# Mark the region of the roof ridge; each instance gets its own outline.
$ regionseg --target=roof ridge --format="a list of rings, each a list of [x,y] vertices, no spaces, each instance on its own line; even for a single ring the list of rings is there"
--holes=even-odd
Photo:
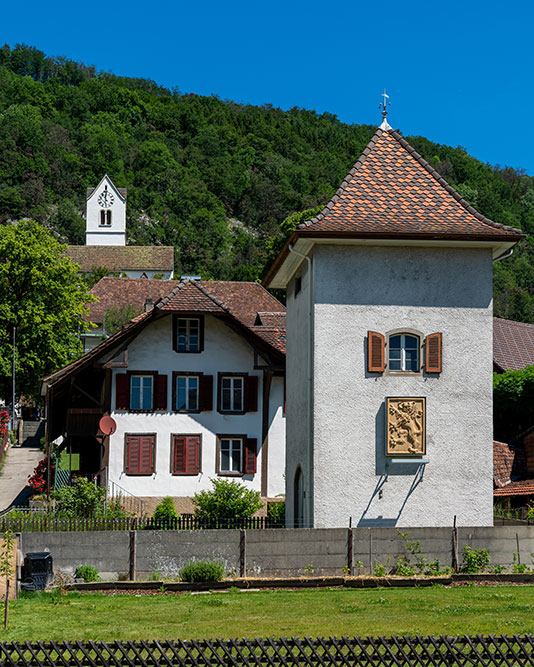
[[[199,280],[189,278],[185,278],[170,292],[157,303],[155,307],[161,308],[167,304],[179,291],[189,284],[193,285],[218,306],[227,312],[231,314],[231,309],[223,302],[212,294],[202,285],[201,285]]]
[[[457,201],[470,213],[476,217],[481,222],[495,228],[515,232],[519,230],[512,227],[494,221],[484,216],[480,213],[460,195],[456,191],[428,162],[416,151],[400,133],[393,129],[387,131],[422,167],[426,169],[429,174]]]
[[[504,318],[499,317],[494,315],[493,319],[501,322],[505,322],[509,324],[521,326],[532,327],[534,327],[534,324],[525,322],[521,322]]]
[[[324,207],[321,212],[309,220],[299,224],[296,229],[304,229],[323,219],[326,211],[331,209],[345,191],[346,188],[356,173],[363,164],[369,153],[374,146],[378,139],[384,131],[379,127],[374,134],[371,139],[338,188],[333,196]]]
[[[222,301],[209,292],[204,286],[200,284],[200,281],[192,279],[186,279],[186,281],[192,283],[218,306],[222,308],[231,314],[231,309]]]

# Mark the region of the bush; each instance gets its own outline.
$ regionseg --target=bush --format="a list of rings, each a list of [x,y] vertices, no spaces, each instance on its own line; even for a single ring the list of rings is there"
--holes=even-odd
[[[173,501],[171,497],[168,496],[163,498],[163,499],[156,507],[152,517],[155,521],[164,522],[169,522],[174,520],[178,518],[178,517]]]
[[[244,485],[234,481],[211,479],[213,490],[196,493],[193,498],[194,511],[195,517],[208,519],[225,518],[245,518],[250,517],[263,507],[259,492],[247,489]]]
[[[285,502],[273,502],[268,504],[267,509],[267,515],[275,524],[279,524],[281,526],[285,526]]]
[[[478,549],[480,550],[472,549],[469,545],[465,545],[462,554],[462,564],[461,571],[465,573],[475,574],[480,572],[487,571],[490,560],[489,549]]]
[[[76,479],[72,486],[65,486],[54,492],[53,496],[56,501],[56,512],[59,517],[70,518],[74,519],[79,518],[122,518],[127,516],[125,509],[116,501],[112,501],[106,510],[105,501],[107,492],[105,488],[99,487],[82,477]]]
[[[225,567],[223,561],[205,560],[201,560],[197,561],[188,561],[179,571],[180,579],[185,582],[212,582],[219,581],[223,578],[225,571]]]
[[[84,580],[84,582],[91,582],[100,581],[99,573],[97,569],[88,565],[78,566],[75,573],[75,578],[80,578]]]

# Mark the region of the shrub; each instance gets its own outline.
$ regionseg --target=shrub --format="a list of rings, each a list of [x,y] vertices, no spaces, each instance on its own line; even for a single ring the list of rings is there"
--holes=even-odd
[[[169,522],[174,520],[178,518],[178,517],[173,501],[171,497],[167,496],[157,505],[153,514],[153,519],[160,522]]]
[[[487,570],[489,565],[490,560],[489,549],[478,549],[480,550],[472,549],[469,545],[465,545],[462,554],[462,564],[461,571],[465,573],[470,573],[475,574]]]
[[[210,582],[219,581],[223,578],[225,571],[225,567],[223,561],[205,560],[201,560],[197,561],[188,561],[179,571],[180,579],[185,582]]]
[[[105,505],[106,493],[106,488],[99,487],[84,478],[81,477],[76,479],[72,486],[65,486],[54,492],[53,496],[56,501],[56,511],[58,516],[68,518],[122,518],[127,516],[125,509],[116,501],[111,501],[107,509]]]
[[[193,498],[194,512],[196,517],[209,519],[224,518],[243,518],[250,517],[256,512],[263,507],[259,492],[248,489],[240,483],[223,479],[211,479],[214,488],[209,491],[205,490],[195,494]]]
[[[97,569],[91,566],[87,565],[83,565],[77,567],[75,574],[75,578],[80,578],[84,580],[84,582],[91,582],[100,581],[99,573]]]
[[[285,525],[285,502],[274,502],[268,504],[267,509],[267,514],[270,519],[276,524],[283,526]]]

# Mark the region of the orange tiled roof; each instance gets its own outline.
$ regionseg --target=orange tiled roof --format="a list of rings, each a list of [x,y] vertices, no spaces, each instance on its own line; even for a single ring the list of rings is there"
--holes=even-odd
[[[298,230],[309,234],[345,232],[387,235],[414,235],[484,237],[508,237],[512,240],[523,236],[520,231],[494,222],[481,215],[456,193],[438,173],[394,130],[378,129],[358,160],[343,182],[336,194],[321,213],[311,220],[300,225]]]
[[[501,488],[495,488],[493,492],[494,496],[504,496],[527,495],[534,494],[534,479],[515,481]]]
[[[524,453],[522,447],[516,447],[503,442],[494,441],[493,446],[494,480],[494,485],[498,488],[509,486],[512,481],[524,476],[526,472],[525,467]]]
[[[493,335],[493,351],[494,363],[498,370],[502,371],[511,370],[518,370],[530,365],[534,365],[534,325],[525,323],[512,321],[498,318],[494,318]]]

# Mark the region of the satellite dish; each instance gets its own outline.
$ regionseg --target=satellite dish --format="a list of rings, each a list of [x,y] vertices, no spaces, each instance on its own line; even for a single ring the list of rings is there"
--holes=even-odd
[[[104,435],[110,435],[116,432],[117,426],[115,420],[109,416],[105,416],[100,419],[99,424],[100,429]]]

